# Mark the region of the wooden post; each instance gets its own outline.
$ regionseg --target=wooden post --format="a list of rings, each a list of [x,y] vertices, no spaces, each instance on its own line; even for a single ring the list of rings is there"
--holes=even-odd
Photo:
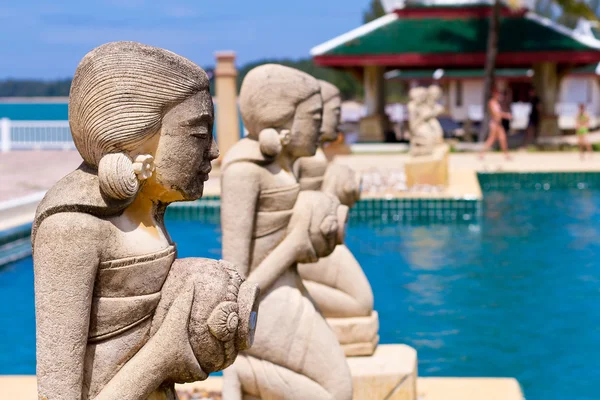
[[[540,136],[559,136],[561,133],[558,123],[558,117],[556,114],[555,108],[559,98],[560,88],[561,81],[568,71],[567,69],[560,69],[556,63],[550,62],[541,62],[533,65],[534,74],[533,79],[533,84],[540,101],[541,110],[539,132]]]
[[[235,65],[235,53],[231,51],[222,51],[215,54],[217,62],[214,73],[215,77],[216,111],[216,139],[220,154],[219,161],[235,143],[240,140],[240,126],[237,101],[237,71]]]
[[[366,66],[364,70],[364,87],[366,115],[360,122],[360,133],[359,140],[366,142],[371,141],[380,142],[384,139],[384,135],[389,126],[389,122],[385,110],[385,97],[384,68],[380,66]]]

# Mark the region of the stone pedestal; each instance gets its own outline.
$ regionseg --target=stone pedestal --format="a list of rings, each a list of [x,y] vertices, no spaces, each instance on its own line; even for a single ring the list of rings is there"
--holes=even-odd
[[[371,315],[367,317],[337,318],[327,318],[328,323],[336,335],[347,357],[356,356],[369,356],[373,354],[379,342],[379,337],[378,332],[379,326],[378,313],[374,310]]]
[[[405,164],[405,171],[407,182],[409,188],[416,185],[435,185],[448,186],[448,168],[449,146],[444,144],[435,147],[432,154],[411,157]]]
[[[237,71],[235,65],[235,53],[230,51],[216,52],[216,58],[217,62],[214,73],[215,77],[216,111],[216,139],[220,152],[219,162],[230,148],[240,140],[240,131],[237,101]]]
[[[368,357],[351,357],[347,359],[353,379],[353,400],[416,400],[417,368],[417,354],[416,350],[406,345],[379,345],[373,355]]]

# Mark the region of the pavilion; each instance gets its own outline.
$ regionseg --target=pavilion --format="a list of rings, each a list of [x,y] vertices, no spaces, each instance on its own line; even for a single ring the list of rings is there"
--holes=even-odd
[[[485,66],[488,26],[493,4],[491,0],[436,0],[430,1],[393,0],[382,2],[388,14],[315,47],[310,51],[316,65],[348,70],[364,82],[367,115],[360,123],[361,141],[381,141],[389,123],[385,114],[385,83],[384,74],[392,70],[481,69]],[[531,69],[533,73],[532,81],[540,99],[543,112],[541,131],[543,135],[556,135],[560,133],[555,108],[562,79],[572,69],[600,62],[600,40],[593,36],[571,30],[531,11],[526,7],[516,10],[502,4],[496,68],[502,69]]]

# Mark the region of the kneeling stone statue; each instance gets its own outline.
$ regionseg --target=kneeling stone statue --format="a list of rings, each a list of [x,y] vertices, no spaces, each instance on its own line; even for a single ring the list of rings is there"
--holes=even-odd
[[[38,207],[32,231],[35,285],[38,397],[47,400],[118,400],[177,399],[174,384],[206,379],[209,373],[223,369],[233,362],[238,352],[250,348],[256,327],[259,291],[256,285],[244,281],[233,265],[227,262],[203,259],[176,259],[177,250],[164,225],[164,214],[168,203],[200,199],[213,160],[219,156],[212,134],[214,113],[207,74],[192,62],[169,51],[132,42],[115,42],[98,47],[85,56],[76,70],[69,99],[70,126],[75,144],[83,159],[82,164],[50,189]]]

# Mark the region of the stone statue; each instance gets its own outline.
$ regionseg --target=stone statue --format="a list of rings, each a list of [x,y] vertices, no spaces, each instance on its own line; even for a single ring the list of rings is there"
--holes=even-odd
[[[301,264],[297,267],[305,285],[321,312],[335,332],[347,355],[372,355],[379,340],[378,331],[379,324],[377,314],[373,309],[373,295],[371,287],[360,265],[346,246],[342,244],[337,246],[331,255],[311,264]],[[360,177],[348,167],[335,164],[329,164],[320,146],[315,156],[300,158],[295,165],[302,190],[321,190],[337,197],[342,204],[351,208],[360,197]],[[324,102],[323,121],[321,132],[321,143],[336,140],[340,118],[341,99],[339,90],[332,84],[320,80],[321,92]]]
[[[444,108],[439,102],[442,96],[442,92],[439,86],[435,85],[430,85],[427,90],[427,103],[430,108],[431,112],[431,117],[429,120],[431,127],[433,139],[435,144],[439,144],[443,143],[443,139],[444,135],[443,129],[438,119],[439,115],[440,115],[444,112]]]
[[[442,94],[438,86],[431,86],[430,88],[416,87],[410,90],[409,95],[410,100],[408,104],[409,126],[411,133],[411,154],[416,156],[432,154],[434,146],[443,142],[443,131],[436,117],[443,111],[443,107],[436,102]]]
[[[80,167],[59,181],[47,194],[38,207],[32,231],[35,282],[38,394],[40,399],[64,400],[108,400],[177,399],[173,383],[207,379],[208,373],[228,367],[238,353],[251,345],[257,318],[258,288],[242,279],[233,265],[222,261],[199,259],[176,259],[176,248],[164,226],[163,217],[167,205],[172,202],[199,199],[218,151],[212,137],[213,111],[208,78],[203,70],[188,60],[168,51],[132,42],[114,42],[98,47],[86,55],[78,66],[72,83],[69,104],[70,126],[75,144],[84,161]]]
[[[239,355],[233,366],[224,371],[223,398],[227,400],[254,399],[352,399],[352,380],[344,354],[334,334],[315,307],[297,272],[297,263],[310,263],[330,254],[341,240],[347,211],[335,197],[322,192],[311,191],[301,192],[292,166],[299,157],[314,156],[317,149],[323,109],[318,81],[305,73],[279,65],[267,64],[251,70],[244,79],[240,93],[240,110],[248,135],[231,148],[223,160],[221,182],[221,217],[224,259],[235,264],[248,282],[257,283],[261,289],[260,308],[261,320],[257,328],[253,348]]]

